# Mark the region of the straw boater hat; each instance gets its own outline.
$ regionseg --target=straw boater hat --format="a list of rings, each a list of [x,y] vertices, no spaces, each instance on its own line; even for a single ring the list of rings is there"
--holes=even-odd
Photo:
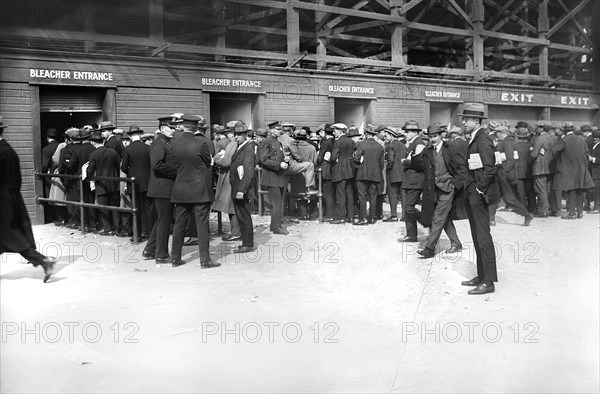
[[[484,104],[480,103],[465,103],[464,106],[463,113],[458,116],[465,117],[471,117],[483,119],[487,119],[487,116],[485,116],[485,108]]]
[[[345,124],[341,123],[336,123],[330,126],[332,127],[330,128],[334,129],[343,130],[341,131],[345,132],[349,129],[348,128]]]

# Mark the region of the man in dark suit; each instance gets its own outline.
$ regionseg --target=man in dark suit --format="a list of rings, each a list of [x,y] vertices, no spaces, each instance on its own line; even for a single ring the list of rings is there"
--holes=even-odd
[[[48,281],[53,272],[56,259],[47,257],[37,251],[29,216],[20,191],[22,183],[19,158],[17,154],[7,141],[3,139],[4,129],[8,126],[4,124],[2,116],[0,116],[0,235],[0,255],[6,252],[11,253],[19,253],[30,263],[34,266],[42,266],[45,273],[44,282]]]
[[[127,133],[130,136],[132,143],[125,148],[122,159],[121,166],[121,170],[129,177],[136,177],[135,184],[128,183],[126,194],[133,196],[132,189],[135,186],[136,198],[135,205],[138,210],[136,226],[139,232],[141,232],[141,239],[147,238],[150,231],[151,211],[152,207],[151,202],[146,196],[150,175],[150,147],[141,141],[143,131],[136,125],[131,125]]]
[[[462,281],[463,286],[477,286],[467,294],[484,294],[494,292],[495,288],[494,283],[497,279],[496,259],[494,245],[490,230],[488,206],[498,201],[499,197],[495,179],[497,168],[495,164],[495,157],[493,143],[486,130],[481,124],[482,119],[486,119],[484,105],[479,103],[465,103],[462,115],[465,132],[470,138],[466,157],[467,175],[465,183],[466,199],[466,208],[469,221],[477,259],[477,276],[468,281]]]
[[[72,127],[65,132],[67,145],[61,150],[58,167],[59,174],[68,175],[75,175],[77,171],[76,167],[70,165],[71,160],[73,160],[74,154],[77,148],[80,144],[79,137],[80,130],[78,128]],[[79,202],[80,195],[79,190],[79,183],[76,179],[61,179],[64,186],[67,201]],[[80,219],[80,211],[78,207],[71,206],[67,206],[68,220],[67,228],[75,229],[79,227]]]
[[[456,253],[462,249],[462,244],[459,238],[451,216],[450,215],[456,191],[462,189],[466,177],[465,162],[460,160],[462,156],[460,153],[453,151],[450,145],[443,141],[446,131],[438,126],[430,126],[426,133],[430,139],[429,146],[419,154],[412,157],[412,167],[424,174],[421,220],[425,223],[431,224],[431,230],[423,249],[419,249],[417,253],[427,258],[435,256],[435,249],[443,229],[448,236],[451,244],[445,253]]]
[[[550,161],[552,158],[552,148],[554,144],[553,140],[549,133],[551,125],[548,121],[537,121],[536,135],[530,157],[532,161],[532,173],[534,184],[534,189],[538,202],[538,210],[536,216],[544,218],[549,216],[549,196],[551,183],[547,182],[550,176]]]
[[[328,124],[324,124],[317,129],[321,136],[320,148],[318,152],[317,161],[317,165],[321,167],[321,172],[323,200],[325,207],[324,221],[329,221],[334,219],[335,205],[334,192],[332,180],[332,165],[329,160],[331,156],[334,144],[333,128]]]
[[[94,180],[93,176],[118,178],[120,176],[119,167],[120,161],[117,154],[114,150],[104,146],[104,139],[100,131],[94,131],[89,138],[91,144],[96,148],[89,156],[89,165],[87,169],[87,178],[94,182],[98,204],[108,206],[118,207],[120,202],[119,181],[103,180]],[[100,213],[103,229],[98,235],[115,235],[114,226],[118,221],[118,212],[101,209]]]
[[[186,263],[181,258],[183,242],[187,225],[191,217],[195,221],[198,238],[200,262],[202,268],[219,267],[220,263],[211,261],[209,250],[209,222],[210,208],[214,198],[212,183],[208,182],[208,173],[213,160],[210,154],[212,143],[205,138],[195,138],[194,133],[198,130],[199,116],[191,115],[182,115],[183,134],[173,142],[172,149],[177,167],[177,173],[170,202],[176,204],[175,213],[175,223],[173,231],[172,256],[172,265],[176,267]]]
[[[402,190],[403,164],[402,161],[406,156],[406,146],[398,140],[399,133],[390,126],[380,126],[379,131],[384,132],[386,142],[385,147],[385,157],[387,182],[386,189],[390,207],[390,216],[382,221],[387,222],[398,222],[397,211],[397,205],[399,201],[404,212],[404,202]]]
[[[111,121],[102,121],[97,131],[101,131],[103,136],[105,139],[104,147],[105,146],[112,149],[118,154],[119,161],[122,159],[124,148],[122,141],[113,133],[116,128]]]
[[[175,125],[171,116],[158,118],[160,132],[156,136],[149,150],[151,170],[146,195],[152,202],[156,211],[156,220],[153,224],[147,243],[142,254],[144,258],[151,259],[155,258],[157,264],[171,263],[168,251],[168,242],[173,214],[173,205],[171,201],[172,190],[177,173],[176,163],[171,148],[171,141],[175,132]]]
[[[335,186],[336,202],[334,220],[329,223],[333,224],[353,223],[354,215],[354,167],[352,162],[354,151],[354,141],[346,135],[347,126],[341,123],[337,123],[332,126],[335,139],[331,155],[329,161],[332,165],[332,181]]]
[[[80,129],[79,138],[81,143],[77,144],[70,161],[67,165],[72,169],[74,169],[76,175],[81,176],[83,172],[83,165],[88,162],[91,154],[96,149],[89,140],[93,129],[91,126],[86,125]],[[84,231],[89,232],[96,231],[97,217],[97,211],[92,208],[86,208],[85,226]],[[82,183],[83,187],[83,202],[93,204],[95,201],[95,192],[91,190],[89,181],[86,180]],[[77,201],[79,201],[79,194],[77,197]],[[77,187],[77,192],[79,192],[79,187]]]
[[[384,156],[384,148],[374,139],[377,132],[376,127],[367,127],[365,131],[367,138],[358,144],[354,157],[354,162],[357,166],[356,183],[359,201],[359,220],[353,223],[356,225],[361,225],[374,224],[376,221],[376,203],[378,192],[378,186],[383,180]],[[369,202],[369,211],[367,219],[367,199]]]
[[[55,169],[52,158],[59,144],[57,140],[58,136],[58,131],[54,128],[49,128],[46,133],[47,145],[42,149],[41,160],[42,160],[41,167],[41,172],[44,173],[53,174]],[[64,207],[53,205],[45,205],[44,208],[46,221],[53,221],[57,225],[64,222]],[[42,180],[44,187],[44,197],[48,198],[52,181],[53,178],[44,177]]]
[[[554,150],[554,154],[558,159],[555,177],[555,189],[567,191],[567,204],[568,214],[562,217],[562,219],[574,219],[583,217],[583,195],[584,191],[592,188],[594,184],[588,170],[589,153],[587,145],[583,137],[574,133],[575,128],[572,122],[568,122],[563,126],[563,130],[566,134],[559,141]]]
[[[411,160],[413,156],[420,154],[425,147],[425,144],[418,133],[422,130],[419,126],[418,122],[411,120],[406,122],[402,129],[405,131],[407,140],[407,152],[408,156],[402,160],[404,168],[404,175],[402,187],[405,194],[404,207],[405,210],[404,215],[405,219],[406,235],[402,238],[398,240],[401,242],[418,242],[417,222],[420,222],[420,212],[415,206],[418,202],[422,192],[423,184],[423,174],[413,169]]]
[[[270,229],[274,234],[287,235],[288,231],[282,225],[282,219],[283,207],[282,200],[284,188],[287,183],[285,172],[288,167],[288,163],[284,161],[284,155],[282,146],[278,139],[282,132],[279,122],[274,122],[269,124],[269,134],[259,147],[258,151],[260,164],[262,168],[261,187],[267,188],[269,200],[271,204],[271,216]]]
[[[253,225],[251,214],[250,201],[254,194],[255,158],[254,145],[251,138],[247,134],[253,130],[247,130],[246,127],[235,127],[235,137],[237,144],[237,148],[232,157],[231,164],[229,168],[230,173],[231,195],[233,202],[236,216],[239,224],[242,242],[234,251],[234,253],[247,253],[255,250]]]
[[[517,180],[517,196],[521,203],[527,207],[529,213],[535,212],[535,195],[533,183],[532,166],[532,162],[530,156],[533,149],[533,144],[530,139],[531,135],[526,122],[518,122],[516,128],[516,135],[517,141],[514,148],[516,153],[514,157],[515,161],[515,169]]]

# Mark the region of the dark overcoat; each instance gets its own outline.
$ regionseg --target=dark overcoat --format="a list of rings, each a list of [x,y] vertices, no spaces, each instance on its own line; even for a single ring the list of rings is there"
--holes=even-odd
[[[553,189],[558,190],[566,191],[578,189],[588,189],[594,186],[592,178],[588,170],[588,162],[589,154],[588,147],[583,137],[570,132],[560,140],[555,147],[554,153],[558,158],[554,180]]]
[[[404,173],[402,185],[402,189],[410,189],[421,190],[423,187],[423,180],[424,174],[416,170],[412,166],[412,160],[405,160],[404,163]],[[412,153],[411,157],[417,154],[418,146],[426,146],[421,138],[417,136],[413,140],[407,147],[407,154],[409,155]]]
[[[254,144],[247,142],[235,151],[232,158],[231,164],[229,169],[230,173],[231,191],[231,198],[235,199],[237,193],[242,192],[246,200],[254,197],[254,192],[253,181],[255,177],[255,161]]]
[[[600,143],[597,144],[592,146],[592,150],[590,154],[591,157],[595,158],[595,162],[591,163],[590,162],[591,175],[593,180],[597,187],[600,183]]]
[[[137,188],[136,191],[145,192],[147,191],[150,178],[150,169],[151,165],[150,156],[150,147],[141,141],[137,140],[126,147],[122,158],[121,169],[128,177],[135,177],[136,179],[135,184]],[[127,194],[131,194],[131,187],[128,187]]]
[[[116,178],[120,177],[119,166],[120,159],[116,151],[105,146],[100,146],[89,155],[89,165],[87,169],[87,176],[93,180],[92,176],[105,177],[112,177]],[[95,191],[98,196],[113,192],[117,192],[120,190],[118,181],[95,180]]]
[[[260,143],[258,151],[260,164],[262,167],[261,186],[268,187],[277,187],[284,188],[287,182],[284,175],[284,171],[280,166],[284,159],[284,155],[282,145],[276,138],[270,135]]]
[[[397,183],[402,182],[404,169],[402,159],[406,158],[407,153],[406,146],[398,140],[395,139],[390,142],[385,144],[385,151],[386,173],[389,183]]]
[[[469,186],[474,183],[477,189],[483,193],[484,198],[488,204],[498,203],[500,198],[498,186],[495,180],[497,171],[495,163],[494,147],[491,139],[488,134],[486,129],[480,128],[476,133],[475,137],[469,144],[466,155],[465,166],[467,175],[464,185],[465,190],[468,190]],[[468,162],[471,155],[479,155],[483,167],[476,169],[469,169]],[[465,196],[465,201],[468,202],[468,196]]]
[[[317,158],[317,165],[321,166],[321,173],[322,179],[327,180],[332,180],[332,165],[330,161],[325,161],[325,155],[328,151],[331,157],[335,140],[332,138],[327,137],[321,141],[320,147]]]
[[[354,144],[353,140],[345,135],[343,135],[334,141],[330,162],[332,165],[332,182],[337,182],[354,178],[354,168],[353,164]]]
[[[148,184],[147,196],[153,198],[159,198],[170,199],[174,183],[177,173],[175,158],[172,152],[171,145],[171,140],[162,134],[158,134],[152,143],[149,150],[151,167],[149,183]]]
[[[172,146],[172,151],[174,155],[177,168],[177,173],[171,197],[171,202],[176,203],[196,204],[209,202],[212,203],[214,199],[214,194],[212,184],[212,178],[209,183],[208,173],[211,166],[210,146],[213,144],[206,138],[196,138],[192,133],[184,132],[180,137],[173,141]]]
[[[380,183],[383,182],[384,154],[384,148],[372,138],[368,138],[359,143],[354,156],[354,161],[357,167],[356,180],[376,182]]]

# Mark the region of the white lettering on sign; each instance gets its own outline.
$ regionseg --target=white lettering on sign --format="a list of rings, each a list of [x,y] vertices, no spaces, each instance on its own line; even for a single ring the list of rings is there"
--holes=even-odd
[[[329,85],[328,87],[328,91],[331,92],[353,93],[374,94],[374,88],[372,87],[362,87],[342,85]]]
[[[216,78],[201,78],[202,85],[209,86],[226,86],[241,87],[256,88],[260,88],[262,83],[261,81],[249,80],[236,79]]]
[[[435,90],[426,90],[425,92],[425,96],[427,97],[442,98],[452,99],[456,99],[460,100],[461,96],[460,92],[441,91]]]
[[[564,96],[561,96],[561,101],[560,99],[561,104],[582,106],[587,106],[589,102],[589,97]]]
[[[64,70],[30,69],[30,78],[40,78],[63,79],[86,80],[109,81],[113,81],[113,73],[101,72],[68,71]]]
[[[516,93],[508,92],[502,92],[501,95],[501,101],[510,102],[532,103],[533,94]]]

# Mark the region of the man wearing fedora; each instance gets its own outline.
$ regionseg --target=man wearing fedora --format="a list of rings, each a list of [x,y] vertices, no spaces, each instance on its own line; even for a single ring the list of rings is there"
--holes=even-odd
[[[397,206],[399,201],[404,214],[404,201],[402,189],[403,165],[402,161],[406,156],[406,146],[398,140],[399,134],[397,130],[390,126],[380,125],[377,131],[384,134],[385,142],[385,162],[387,183],[386,190],[390,206],[390,216],[382,221],[387,222],[396,222],[399,220],[397,214]]]
[[[531,134],[527,122],[521,121],[517,123],[515,135],[517,139],[514,147],[515,171],[517,179],[517,197],[530,213],[534,212],[536,207],[534,187],[533,183],[532,166],[531,153],[533,149],[533,144],[531,140]]]
[[[489,205],[498,201],[499,197],[495,177],[497,171],[493,143],[486,130],[481,124],[482,119],[486,119],[484,105],[480,103],[465,103],[462,115],[462,120],[466,134],[470,136],[466,159],[467,174],[464,186],[466,195],[466,208],[477,260],[477,276],[468,281],[462,281],[463,286],[477,286],[467,294],[484,294],[494,292],[495,288],[494,284],[497,280],[496,258],[493,239],[491,235],[489,219]]]
[[[99,126],[98,131],[102,132],[102,136],[104,137],[105,141],[104,145],[108,148],[115,150],[119,157],[119,160],[121,160],[123,153],[124,147],[122,142],[120,138],[113,132],[118,128],[113,125],[111,121],[102,121]]]
[[[354,157],[354,162],[357,168],[356,179],[356,186],[358,194],[359,204],[359,220],[353,223],[355,225],[361,225],[374,224],[377,219],[376,208],[377,204],[378,186],[383,180],[384,156],[384,149],[375,139],[378,130],[374,127],[368,127],[364,130],[368,137],[364,141],[359,142]],[[367,217],[367,200],[369,203],[369,209]]]
[[[320,148],[317,157],[317,164],[321,169],[322,188],[324,208],[324,220],[329,221],[334,219],[335,203],[334,192],[332,180],[332,164],[329,160],[333,149],[334,142],[333,129],[330,124],[322,124],[317,130],[321,137]]]
[[[116,151],[105,146],[103,137],[101,131],[97,130],[90,134],[89,140],[96,149],[89,155],[89,164],[87,170],[87,178],[100,177],[105,177],[118,178],[120,175],[119,169],[120,159]],[[118,207],[120,203],[120,196],[119,181],[105,180],[98,180],[90,179],[94,181],[97,201],[99,205]],[[100,214],[103,230],[98,233],[100,235],[115,235],[115,227],[118,222],[118,216],[119,212],[100,209]]]
[[[124,150],[121,165],[121,170],[125,173],[127,177],[136,177],[135,183],[127,183],[126,195],[132,196],[132,188],[136,187],[136,199],[135,203],[138,210],[136,227],[141,235],[140,239],[146,239],[151,229],[151,211],[152,207],[151,202],[146,196],[150,177],[150,168],[151,166],[149,146],[140,141],[144,131],[136,125],[131,125],[127,133],[130,137],[132,142]],[[126,215],[131,218],[131,214]]]
[[[312,163],[316,167],[317,159],[317,150],[315,146],[308,141],[309,134],[305,128],[297,128],[295,135],[296,145],[301,158],[302,162]],[[315,207],[316,200],[309,201],[306,199],[299,199],[298,204],[300,219],[303,220],[310,220],[310,215],[309,202],[311,207]]]
[[[532,173],[534,184],[534,189],[538,202],[538,207],[536,216],[544,218],[549,216],[550,211],[549,198],[551,182],[549,179],[552,176],[550,172],[550,162],[552,158],[552,150],[554,143],[552,138],[549,134],[550,126],[550,122],[541,120],[536,123],[536,135],[530,157],[533,162],[532,167]]]
[[[150,234],[142,255],[145,259],[156,259],[156,264],[169,264],[171,261],[168,250],[168,242],[173,214],[173,205],[171,201],[172,190],[177,173],[177,169],[171,146],[171,141],[175,132],[175,126],[172,116],[159,117],[159,131],[149,149],[151,170],[146,196],[151,199],[156,212],[156,219],[152,226]]]
[[[66,145],[60,153],[58,168],[59,175],[76,175],[77,169],[69,165],[74,155],[75,150],[80,143],[79,138],[80,129],[72,127],[65,131]],[[61,179],[64,186],[67,201],[78,202],[80,197],[79,188],[79,182],[74,179]],[[79,227],[80,221],[80,210],[78,207],[67,205],[68,223],[66,227],[73,229]]]
[[[419,125],[415,120],[408,120],[402,128],[406,134],[407,142],[407,157],[402,160],[404,167],[404,177],[402,187],[405,194],[404,199],[404,212],[406,232],[405,236],[398,241],[403,242],[418,242],[417,222],[420,221],[420,212],[415,206],[418,202],[422,192],[424,175],[412,167],[412,157],[421,153],[425,147],[425,143],[419,134],[422,130]]]
[[[93,130],[91,126],[85,125],[79,131],[79,136],[80,144],[75,145],[75,149],[68,166],[76,170],[75,173],[77,176],[81,176],[83,172],[83,165],[89,161],[90,154],[95,151],[95,146],[89,141]],[[85,224],[84,231],[88,232],[97,231],[97,211],[92,208],[86,208]],[[82,182],[83,193],[83,202],[93,204],[95,201],[95,192],[91,190],[90,184],[88,180]],[[80,199],[79,193],[76,202]],[[79,187],[77,187],[77,194],[79,191]]]
[[[253,187],[255,175],[255,157],[254,146],[250,134],[254,131],[247,129],[244,124],[244,127],[237,127],[234,129],[237,148],[233,154],[229,168],[230,175],[229,180],[231,184],[231,198],[233,202],[236,217],[239,224],[242,243],[234,251],[234,253],[247,253],[255,250],[253,224],[251,214],[250,201],[254,193]]]
[[[354,215],[354,167],[352,162],[354,151],[354,141],[345,134],[348,129],[346,125],[341,123],[336,123],[331,126],[335,137],[334,143],[329,161],[332,166],[332,182],[335,188],[336,202],[334,220],[329,223],[333,224],[353,223]]]
[[[193,115],[182,115],[182,121],[183,132],[181,136],[173,141],[172,148],[177,168],[177,173],[170,201],[175,204],[175,224],[173,229],[172,252],[172,266],[176,267],[186,263],[181,259],[184,236],[190,219],[195,223],[198,240],[200,264],[202,268],[219,267],[220,263],[212,261],[209,252],[209,218],[211,205],[214,200],[212,181],[208,177],[213,160],[210,153],[213,143],[204,138],[198,138],[193,135],[198,129],[200,117]]]
[[[54,270],[56,259],[44,256],[37,251],[30,220],[25,204],[20,191],[22,183],[19,156],[4,138],[4,131],[7,126],[0,115],[0,235],[0,255],[4,253],[18,253],[34,266],[42,266],[45,273],[44,282],[48,281]]]
[[[412,167],[424,174],[421,218],[422,222],[430,225],[431,229],[424,247],[416,252],[426,258],[435,256],[435,250],[443,228],[450,241],[450,246],[445,253],[455,253],[462,250],[462,244],[459,238],[450,213],[455,199],[455,193],[462,189],[466,176],[465,164],[461,159],[462,155],[453,151],[448,143],[443,141],[446,131],[439,126],[431,125],[426,132],[430,139],[429,146],[420,153],[412,157]]]
[[[568,213],[561,219],[574,219],[583,217],[583,195],[584,191],[592,188],[594,184],[588,170],[589,152],[588,147],[583,137],[574,133],[575,127],[572,122],[568,122],[563,125],[563,130],[566,134],[560,139],[555,147],[553,154],[558,158],[555,177],[555,183],[554,187],[558,190],[563,190],[567,192],[567,205]]]

